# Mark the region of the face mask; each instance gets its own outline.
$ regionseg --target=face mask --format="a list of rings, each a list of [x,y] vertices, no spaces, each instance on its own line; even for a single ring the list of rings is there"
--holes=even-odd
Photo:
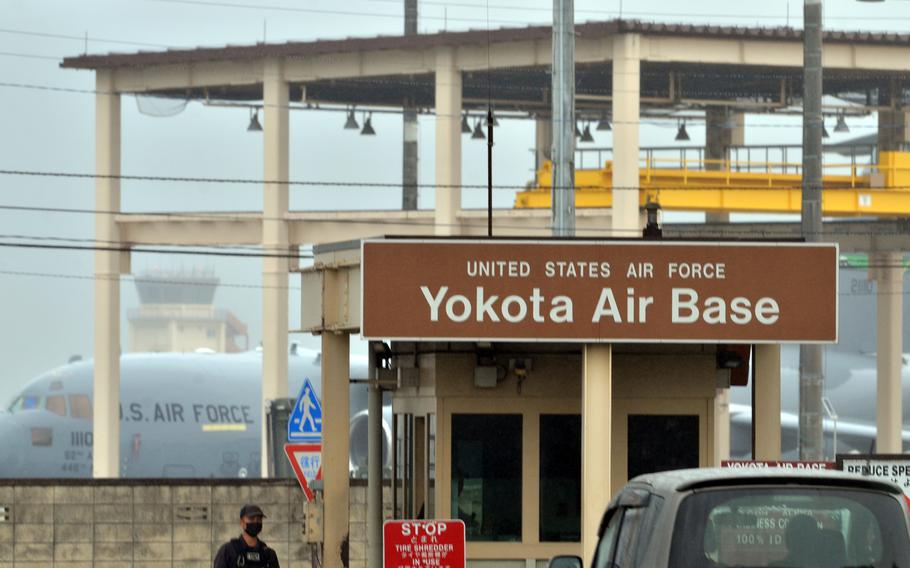
[[[262,528],[262,523],[251,522],[246,524],[245,532],[252,537],[257,537],[260,532],[261,532]]]

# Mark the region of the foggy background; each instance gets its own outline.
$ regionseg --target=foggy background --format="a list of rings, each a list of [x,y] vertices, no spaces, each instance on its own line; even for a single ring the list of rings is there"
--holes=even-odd
[[[90,53],[153,51],[168,48],[402,34],[404,0],[247,0],[243,3],[169,0],[0,0],[0,170],[93,173],[94,165],[94,72],[59,69],[62,57]],[[94,180],[0,174],[0,374],[0,404],[31,378],[65,362],[73,354],[92,357],[93,252],[27,249],[4,246],[18,241],[92,246],[94,216],[89,213],[16,210],[20,207],[94,209]],[[262,134],[247,132],[249,110],[207,107],[195,101],[174,117],[155,117],[140,113],[134,96],[122,97],[122,174],[262,179]],[[291,180],[401,183],[401,115],[374,114],[375,138],[343,130],[343,112],[290,111]],[[621,17],[652,21],[746,26],[801,25],[802,1],[771,0],[751,6],[739,2],[699,0],[683,3],[664,0],[576,0],[576,23]],[[133,275],[154,268],[212,270],[221,280],[214,304],[232,311],[249,326],[251,347],[261,342],[261,259],[138,253],[132,255]],[[122,181],[123,211],[254,211],[262,209],[261,185]],[[419,32],[509,27],[551,23],[552,3],[548,0],[439,0],[419,2]],[[877,4],[841,0],[824,2],[826,29],[910,32],[910,1],[892,0]],[[494,151],[494,184],[520,187],[533,179],[534,120],[501,120]],[[400,189],[356,189],[291,186],[291,210],[400,209]],[[799,117],[747,116],[746,144],[801,142]],[[463,184],[486,184],[486,143],[463,137]],[[434,183],[433,116],[420,116],[419,184]],[[641,124],[641,145],[675,145],[676,123]],[[876,116],[850,120],[851,133],[837,135],[829,118],[830,143],[875,132]],[[139,305],[131,277],[122,278],[122,345],[127,345],[126,311]],[[299,326],[299,278],[290,277],[291,329]],[[464,207],[485,207],[485,190],[464,190]],[[690,146],[704,145],[703,122],[689,124]],[[494,190],[495,207],[511,207],[515,190]],[[433,208],[433,191],[421,190],[419,208]],[[612,146],[610,133],[594,132],[597,146]],[[704,216],[667,213],[664,220],[701,220]],[[319,339],[293,335],[291,339],[317,348]]]

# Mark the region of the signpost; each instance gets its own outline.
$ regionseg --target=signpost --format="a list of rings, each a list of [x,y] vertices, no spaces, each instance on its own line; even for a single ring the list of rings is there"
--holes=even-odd
[[[900,486],[906,497],[910,498],[910,455],[906,454],[838,454],[836,457],[838,469],[846,472],[868,477],[887,480]]]
[[[312,503],[315,497],[311,488],[312,481],[321,480],[322,476],[321,457],[321,444],[300,444],[290,443],[285,445],[285,452],[290,462],[296,477],[308,501]]]
[[[288,442],[322,443],[322,406],[308,377],[304,382],[294,408],[288,421]]]
[[[312,383],[306,378],[288,421],[288,442],[285,446],[285,451],[299,483],[308,501],[312,502],[315,497],[311,488],[312,482],[321,479],[322,475],[321,459],[323,414],[321,402],[316,395]]]
[[[383,527],[383,568],[466,568],[465,524],[462,520],[387,520]]]
[[[835,470],[835,462],[819,461],[786,461],[764,460],[722,460],[721,467],[736,469],[761,469],[774,468],[785,469],[808,470]]]
[[[748,243],[465,240],[432,240],[385,239],[362,243],[362,333],[367,339],[422,340],[615,342],[730,343],[828,343],[837,341],[838,279],[838,250],[836,244]]]

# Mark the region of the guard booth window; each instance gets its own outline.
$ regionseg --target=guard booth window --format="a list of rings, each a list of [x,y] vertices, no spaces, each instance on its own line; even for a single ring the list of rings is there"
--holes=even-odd
[[[521,521],[522,483],[522,416],[498,414],[452,414],[452,446],[451,495],[453,516],[466,522],[466,539],[476,541],[520,541],[522,529]]]
[[[540,504],[539,527],[539,541],[544,542],[580,542],[581,472],[581,415],[540,415],[540,477],[539,494]]]

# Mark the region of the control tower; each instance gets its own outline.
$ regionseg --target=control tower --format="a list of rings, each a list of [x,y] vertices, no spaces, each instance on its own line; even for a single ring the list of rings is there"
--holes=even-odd
[[[248,327],[229,310],[216,308],[213,303],[215,293],[220,281],[211,271],[193,270],[166,270],[156,269],[136,275],[135,282],[140,301],[140,307],[128,310],[128,338],[129,351],[156,352],[181,352],[209,349],[216,352],[239,352],[249,348]]]

